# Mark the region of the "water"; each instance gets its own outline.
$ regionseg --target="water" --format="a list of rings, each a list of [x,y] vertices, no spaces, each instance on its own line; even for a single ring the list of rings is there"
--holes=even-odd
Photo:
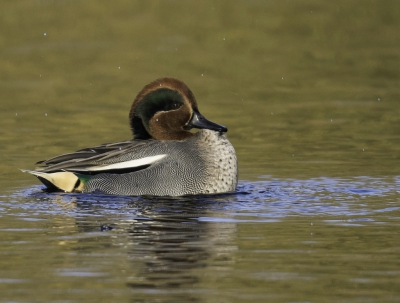
[[[380,178],[361,177],[352,179],[323,178],[306,180],[275,180],[252,182],[241,181],[236,194],[174,198],[130,197],[118,197],[101,195],[51,194],[42,192],[40,186],[18,190],[9,195],[10,202],[2,202],[1,243],[3,257],[1,262],[2,274],[1,286],[3,298],[11,298],[15,301],[92,301],[96,300],[145,301],[213,301],[217,297],[221,300],[230,302],[271,300],[279,302],[308,301],[372,301],[397,301],[400,271],[395,267],[399,262],[398,251],[400,207],[398,203],[398,178]]]
[[[400,41],[397,37],[400,29],[399,1],[348,1],[322,2],[309,0],[300,2],[256,1],[151,2],[127,1],[108,3],[51,0],[3,4],[0,20],[1,105],[0,120],[0,302],[385,302],[400,302],[399,170],[400,164],[399,115]],[[18,168],[32,169],[37,161],[82,148],[131,138],[128,122],[129,107],[136,93],[148,82],[162,76],[172,76],[185,81],[195,94],[202,114],[210,120],[227,126],[229,138],[236,149],[239,162],[239,187],[235,194],[173,198],[127,197],[46,193],[34,177],[20,172]]]

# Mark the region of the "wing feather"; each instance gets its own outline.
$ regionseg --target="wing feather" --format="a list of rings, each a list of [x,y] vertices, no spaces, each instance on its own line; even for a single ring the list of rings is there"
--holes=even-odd
[[[38,162],[41,166],[37,167],[36,171],[49,173],[62,171],[98,173],[104,171],[115,171],[122,170],[126,172],[130,170],[135,171],[146,168],[153,163],[164,158],[167,154],[164,152],[157,152],[159,146],[163,146],[162,142],[155,140],[133,140],[115,143],[105,144],[94,147],[82,149],[72,153],[65,154],[46,160]]]

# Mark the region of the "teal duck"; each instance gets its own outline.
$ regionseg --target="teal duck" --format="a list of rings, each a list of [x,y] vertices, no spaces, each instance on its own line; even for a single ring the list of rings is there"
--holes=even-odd
[[[86,148],[39,162],[40,166],[33,170],[22,170],[36,176],[49,190],[86,193],[95,192],[117,195],[135,195],[176,196],[233,192],[237,185],[237,159],[234,148],[226,137],[227,128],[206,119],[199,112],[196,100],[192,92],[183,82],[173,78],[161,78],[150,83],[141,90],[133,102],[129,115],[130,124],[133,134],[132,140]],[[197,133],[189,132],[193,128],[198,128]]]

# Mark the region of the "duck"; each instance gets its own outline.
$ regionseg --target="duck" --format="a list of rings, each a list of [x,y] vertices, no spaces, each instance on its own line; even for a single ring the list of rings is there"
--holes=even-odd
[[[238,180],[238,165],[235,150],[226,135],[227,127],[207,120],[200,112],[194,95],[187,85],[175,78],[160,78],[144,86],[133,101],[129,114],[129,122],[133,139],[121,142],[103,144],[50,158],[36,163],[37,167],[33,170],[21,170],[35,176],[45,185],[48,192],[57,191],[73,193],[97,193],[113,195],[136,196],[180,196],[204,194],[214,194],[235,192]],[[197,132],[190,131],[194,128],[198,129]]]

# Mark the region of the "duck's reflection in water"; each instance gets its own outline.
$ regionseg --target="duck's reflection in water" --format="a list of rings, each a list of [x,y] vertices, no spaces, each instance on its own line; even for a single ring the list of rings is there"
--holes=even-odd
[[[192,287],[198,283],[202,283],[202,273],[209,266],[217,267],[226,262],[230,263],[232,259],[232,251],[236,250],[236,246],[232,242],[236,227],[234,223],[213,222],[212,217],[220,216],[221,210],[225,209],[232,196],[228,195],[203,196],[174,198],[128,197],[112,197],[108,196],[85,199],[76,197],[75,204],[82,213],[89,212],[93,215],[77,219],[78,228],[82,232],[113,230],[113,246],[125,247],[127,254],[126,260],[120,260],[128,266],[125,271],[129,273],[127,285],[137,291],[162,290],[181,296],[188,296]],[[190,295],[188,299],[192,300],[196,299]],[[208,220],[201,220],[207,216]]]

